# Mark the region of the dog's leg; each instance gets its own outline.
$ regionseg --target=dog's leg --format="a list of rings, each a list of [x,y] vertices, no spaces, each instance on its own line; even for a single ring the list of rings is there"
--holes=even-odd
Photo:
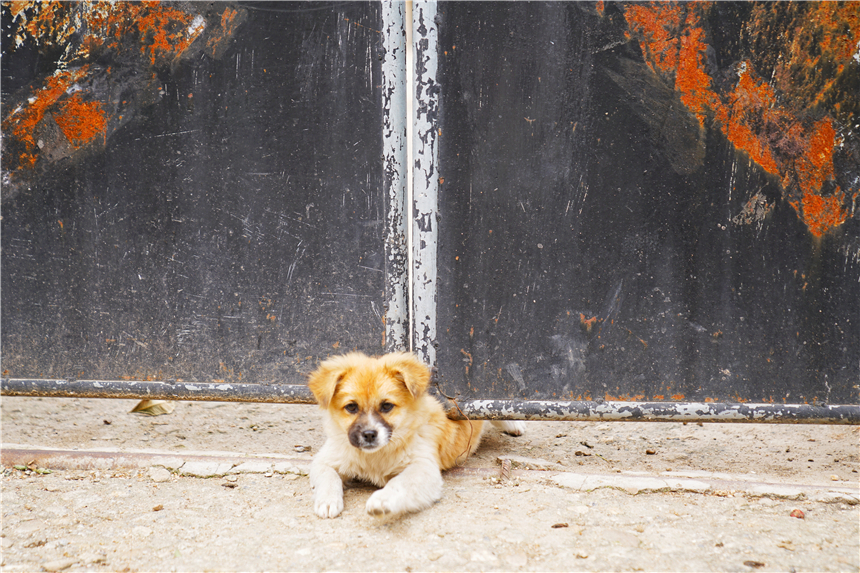
[[[320,518],[335,518],[343,511],[343,483],[342,479],[335,469],[323,461],[319,453],[312,462],[309,474],[310,483],[314,491],[314,511]]]
[[[519,436],[523,434],[525,430],[525,423],[522,421],[508,421],[504,420],[502,421],[491,421],[492,424],[501,431],[513,436]]]
[[[402,472],[393,478],[381,489],[372,494],[366,505],[366,509],[369,514],[376,516],[394,515],[418,511],[427,508],[441,497],[443,481],[437,460],[430,458],[419,458],[414,461]]]

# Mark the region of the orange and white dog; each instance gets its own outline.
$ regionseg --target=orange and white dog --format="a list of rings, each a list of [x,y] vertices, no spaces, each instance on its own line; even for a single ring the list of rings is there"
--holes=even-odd
[[[369,482],[382,488],[373,493],[366,503],[366,511],[373,516],[391,516],[426,509],[441,497],[443,482],[441,472],[466,459],[479,445],[483,428],[481,421],[457,421],[448,419],[440,402],[426,391],[430,381],[430,369],[410,353],[395,353],[373,358],[357,352],[325,360],[310,377],[309,385],[322,411],[327,441],[314,458],[310,470],[310,482],[314,490],[314,512],[322,518],[334,518],[343,511],[343,479],[356,479]],[[524,429],[524,422],[494,422],[501,430],[513,435],[521,435]]]

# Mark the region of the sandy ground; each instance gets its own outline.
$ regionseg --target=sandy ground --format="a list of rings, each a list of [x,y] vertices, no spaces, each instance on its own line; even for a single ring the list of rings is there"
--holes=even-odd
[[[133,465],[111,457],[97,469],[57,462],[50,473],[23,460],[4,464],[2,483],[2,570],[183,571],[463,570],[828,571],[860,571],[860,514],[858,426],[529,422],[524,437],[510,437],[490,428],[477,455],[460,468],[447,473],[444,499],[426,511],[386,523],[365,515],[364,504],[373,489],[356,484],[346,490],[344,515],[325,521],[312,515],[310,490],[304,468],[324,441],[314,406],[181,402],[171,415],[151,417],[128,413],[135,401],[17,398],[4,397],[1,401],[3,458],[28,447],[78,451],[79,459],[87,459],[85,452],[153,452],[179,460],[172,464],[144,454]],[[188,461],[218,455],[222,464],[216,478],[192,477]],[[271,462],[287,459],[291,471],[240,470],[242,461],[265,458]],[[645,487],[642,480],[694,477],[696,486]],[[522,468],[506,481],[499,481],[500,457],[512,457]]]

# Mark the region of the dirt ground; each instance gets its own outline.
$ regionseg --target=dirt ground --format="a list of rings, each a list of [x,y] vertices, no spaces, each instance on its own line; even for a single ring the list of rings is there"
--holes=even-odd
[[[664,423],[528,422],[525,436],[511,437],[489,428],[480,451],[463,466],[446,473],[444,498],[428,510],[390,522],[380,522],[363,512],[372,489],[355,483],[346,490],[344,515],[331,521],[315,517],[305,468],[325,439],[313,406],[217,403],[179,403],[172,414],[154,417],[128,413],[135,401],[19,398],[2,398],[2,571],[226,571],[431,570],[601,571],[608,570],[687,571],[860,571],[859,428],[850,426]],[[514,470],[510,479],[500,480],[500,457],[512,458]],[[78,453],[40,456],[20,452],[47,448]]]

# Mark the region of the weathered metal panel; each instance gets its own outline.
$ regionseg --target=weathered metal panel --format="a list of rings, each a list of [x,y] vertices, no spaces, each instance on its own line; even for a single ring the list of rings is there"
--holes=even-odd
[[[382,4],[358,3],[36,3],[3,3],[3,43],[2,368],[4,377],[256,382],[299,382],[320,357],[354,348],[378,354],[386,345],[386,328],[406,323],[405,300],[389,306],[388,296],[404,283],[385,280],[392,268],[405,265],[403,222],[386,192],[403,187],[384,170],[399,161],[397,143],[383,147],[383,105],[383,59]],[[388,346],[402,344],[405,335],[389,329]]]
[[[856,3],[573,3],[438,3],[439,166],[436,351],[440,391],[460,399],[846,404],[860,404],[860,147],[857,135],[860,76]]]

